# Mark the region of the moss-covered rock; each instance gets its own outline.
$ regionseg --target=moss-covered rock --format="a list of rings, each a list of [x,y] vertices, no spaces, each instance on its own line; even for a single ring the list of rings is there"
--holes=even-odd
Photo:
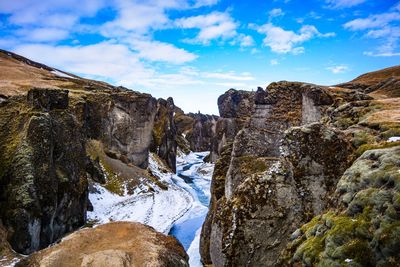
[[[344,174],[338,183],[336,191],[336,197],[339,201],[337,208],[321,216],[317,216],[309,223],[301,227],[301,235],[291,242],[282,258],[282,264],[290,265],[309,266],[341,266],[345,264],[352,266],[397,266],[399,261],[400,245],[399,205],[400,175],[400,146],[391,148],[371,150],[364,153]],[[318,239],[318,245],[314,244]]]

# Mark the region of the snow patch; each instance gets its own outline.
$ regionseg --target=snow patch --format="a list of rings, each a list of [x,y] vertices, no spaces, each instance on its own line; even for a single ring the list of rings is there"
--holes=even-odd
[[[75,79],[75,77],[73,77],[63,72],[56,70],[54,70],[50,72],[60,77],[68,78],[72,78]]]
[[[196,232],[196,233],[195,237],[188,250],[187,249],[187,253],[189,257],[189,266],[192,267],[203,267],[203,264],[201,263],[201,259],[199,251],[200,249],[200,242],[201,228],[199,228]]]
[[[138,187],[133,194],[129,194],[126,189],[122,196],[113,193],[109,191],[101,185],[96,183],[94,186],[94,193],[89,193],[89,198],[93,206],[93,211],[87,213],[88,219],[93,221],[97,224],[102,224],[114,221],[128,221],[139,222],[151,226],[160,232],[167,234],[170,230],[175,221],[182,217],[193,205],[194,200],[190,193],[176,185],[173,180],[174,173],[163,172],[157,161],[152,154],[149,161],[149,167],[152,173],[168,186],[168,190],[164,190],[153,184],[154,192],[146,192]]]
[[[6,257],[2,257],[1,259],[0,257],[0,266],[5,267],[13,267],[21,260],[17,258],[11,259],[11,260]]]
[[[392,136],[394,137],[390,137],[388,140],[388,142],[395,142],[400,141],[400,136]]]

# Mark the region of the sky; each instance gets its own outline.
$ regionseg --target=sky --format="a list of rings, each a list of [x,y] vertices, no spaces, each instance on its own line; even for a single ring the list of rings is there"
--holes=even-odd
[[[231,88],[254,91],[258,86],[265,88],[270,82],[283,80],[308,82],[324,85],[331,85],[350,80],[363,73],[399,64],[400,54],[400,0],[290,0],[147,0],[0,0],[0,48],[12,51],[50,66],[88,78],[102,80],[117,86],[124,86],[137,91],[149,93],[156,97],[173,97],[176,105],[185,111],[218,114],[217,97]]]

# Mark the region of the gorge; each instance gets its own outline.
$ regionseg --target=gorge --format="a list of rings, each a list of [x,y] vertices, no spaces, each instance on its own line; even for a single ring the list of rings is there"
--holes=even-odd
[[[333,86],[323,86],[299,82],[274,82],[255,91],[229,90],[218,98],[219,116],[184,112],[174,104],[173,98],[156,99],[150,95],[80,77],[33,61],[13,53],[0,50],[0,266],[143,266],[148,263],[152,266],[338,266],[397,266],[400,261],[400,66],[365,74],[349,82]]]

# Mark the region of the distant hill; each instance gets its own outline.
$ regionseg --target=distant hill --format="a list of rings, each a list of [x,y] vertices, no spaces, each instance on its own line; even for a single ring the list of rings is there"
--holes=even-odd
[[[342,87],[352,89],[357,89],[376,97],[400,97],[400,65],[391,67],[375,71],[363,74],[349,82],[337,85],[338,87]]]

